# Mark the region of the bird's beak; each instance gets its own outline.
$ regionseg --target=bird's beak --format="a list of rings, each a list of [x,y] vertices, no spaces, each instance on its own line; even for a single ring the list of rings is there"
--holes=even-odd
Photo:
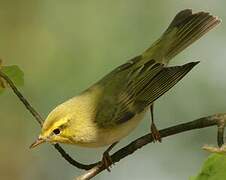
[[[31,144],[29,148],[31,149],[45,142],[46,140],[42,138],[39,137],[35,142]]]

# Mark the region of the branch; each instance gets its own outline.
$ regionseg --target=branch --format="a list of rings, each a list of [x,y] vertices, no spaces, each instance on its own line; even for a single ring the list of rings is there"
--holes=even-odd
[[[217,139],[218,145],[219,146],[221,147],[224,143],[224,131],[226,120],[226,113],[221,113],[223,114],[217,114],[210,116],[201,118],[190,122],[184,123],[167,128],[159,131],[162,138],[177,134],[188,131],[212,126],[217,125],[218,127]],[[143,136],[142,136],[116,152],[112,155],[111,156],[112,160],[112,164],[114,164],[127,156],[132,154],[133,153],[137,150],[150,143],[153,142],[153,138],[151,134],[147,134]],[[92,178],[107,168],[104,165],[99,162],[96,166],[91,169],[87,171],[82,175],[76,178],[76,180],[87,180]]]
[[[9,77],[4,73],[0,70],[0,75],[9,85],[20,100],[35,118],[37,122],[38,122],[41,127],[43,123],[43,120],[41,116],[39,114],[29,103],[23,96],[16,87]]]
[[[25,106],[28,111],[32,114],[41,127],[42,127],[43,122],[44,122],[42,117],[41,116],[31,105],[21,93],[16,87],[10,78],[4,73],[0,70],[0,77],[4,79],[9,85],[20,100]],[[76,161],[68,154],[66,152],[58,143],[52,145],[55,147],[55,148],[61,155],[64,159],[74,166],[80,169],[83,169],[88,170],[95,166],[96,164],[96,163],[88,165],[83,164]]]

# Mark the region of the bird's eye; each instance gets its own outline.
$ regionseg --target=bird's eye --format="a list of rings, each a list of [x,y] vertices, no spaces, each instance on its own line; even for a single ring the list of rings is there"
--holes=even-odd
[[[60,134],[60,129],[58,128],[56,129],[55,130],[54,128],[53,133],[56,135]]]

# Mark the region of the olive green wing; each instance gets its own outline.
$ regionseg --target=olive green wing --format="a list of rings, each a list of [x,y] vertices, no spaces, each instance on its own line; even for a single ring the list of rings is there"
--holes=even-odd
[[[122,123],[127,121],[128,119],[125,118],[125,116],[128,116],[128,112],[134,115],[144,110],[147,106],[151,105],[154,101],[160,97],[169,90],[187,74],[198,62],[191,62],[193,63],[189,63],[182,66],[164,67],[159,73],[152,78],[148,80],[147,79],[146,85],[137,91],[136,91],[132,93],[131,94],[130,87],[128,91],[132,96],[131,95],[129,99],[120,99],[118,110],[113,121],[117,123]]]
[[[110,86],[105,86],[105,92],[103,97],[103,101],[99,105],[99,109],[96,118],[99,126],[107,128],[122,123],[126,122],[138,113],[142,111],[148,106],[170,89],[192,69],[198,62],[194,62],[186,64],[182,66],[164,67],[163,68],[163,64],[157,63],[152,59],[143,65],[139,66],[132,66],[125,70],[120,73],[116,74],[109,79],[108,78],[109,82],[115,82]],[[117,86],[117,89],[112,88]],[[122,77],[120,78],[116,76]]]

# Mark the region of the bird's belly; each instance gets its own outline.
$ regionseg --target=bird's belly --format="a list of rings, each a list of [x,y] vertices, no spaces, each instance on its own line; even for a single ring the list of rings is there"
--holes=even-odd
[[[79,145],[85,147],[91,147],[89,148],[96,147],[100,147],[110,145],[117,141],[119,141],[126,136],[132,131],[136,128],[139,123],[144,117],[145,112],[142,112],[126,122],[118,125],[112,128],[106,128],[98,129],[98,131],[96,131],[95,136],[93,133],[91,140],[90,138],[90,142],[87,138],[87,142],[77,143]],[[92,132],[94,132],[93,130]]]

